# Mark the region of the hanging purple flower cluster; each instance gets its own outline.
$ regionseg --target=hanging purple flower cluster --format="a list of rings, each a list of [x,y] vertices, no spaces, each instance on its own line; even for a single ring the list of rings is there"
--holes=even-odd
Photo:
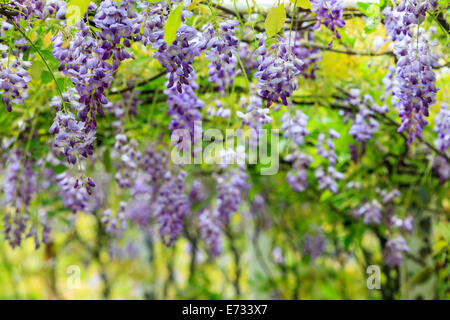
[[[313,158],[309,155],[302,153],[297,152],[286,156],[284,161],[293,162],[291,170],[287,173],[286,179],[292,190],[296,192],[300,192],[304,191],[308,187],[307,178],[307,170],[309,166],[313,161]]]
[[[164,1],[153,3],[148,3],[144,1],[139,1],[137,6],[141,9],[142,15],[139,21],[142,23],[142,33],[136,34],[136,40],[140,40],[144,45],[152,45],[158,48],[163,45],[164,39],[164,26],[170,11],[169,7],[168,2]]]
[[[319,234],[315,235],[311,234],[306,234],[303,238],[303,249],[306,254],[313,260],[315,260],[323,254],[326,248],[326,239],[323,235]]]
[[[437,8],[438,4],[438,0],[424,0],[426,1],[418,0],[402,0],[396,8],[397,11],[404,13],[402,21],[404,28],[410,28],[410,26],[419,24],[420,25],[424,20],[426,16],[426,12],[428,11],[432,12]]]
[[[231,168],[222,175],[217,175],[215,178],[217,185],[217,215],[220,222],[223,226],[229,224],[232,214],[238,210],[242,202],[243,202],[245,193],[249,190],[250,186],[247,180],[247,176],[245,171],[233,168]]]
[[[388,6],[383,9],[384,19],[384,23],[385,29],[391,40],[396,41],[400,41],[407,37],[412,37],[413,35],[411,28],[411,22],[403,23],[404,16],[404,12],[401,12]],[[417,23],[417,19],[416,21],[412,23]]]
[[[162,240],[166,245],[172,245],[182,230],[183,219],[190,210],[190,203],[187,195],[183,193],[184,185],[186,174],[183,170],[177,176],[172,176],[169,172],[165,177],[165,181],[161,187],[157,201],[155,216],[156,216],[160,229],[159,229]]]
[[[166,175],[170,174],[167,168],[168,158],[165,151],[158,152],[154,146],[151,143],[147,148],[140,162],[138,171],[131,190],[132,197],[129,201],[128,206],[127,216],[130,220],[132,222],[144,230],[148,229],[151,219],[155,217],[155,213],[159,202],[158,199],[160,189],[165,180]]]
[[[38,171],[42,164],[42,160],[34,161],[30,153],[24,155],[24,149],[15,149],[10,153],[6,170],[3,182],[3,206],[6,210],[3,219],[3,229],[6,239],[13,248],[21,245],[22,240],[33,237],[35,248],[39,249],[41,241],[46,244],[49,242],[50,222],[44,210],[39,210],[38,215],[32,217],[29,208],[30,204],[34,197],[40,190],[45,188],[45,184],[37,182],[46,178],[44,169],[43,175],[38,177]],[[41,240],[39,239],[38,228],[41,229]]]
[[[179,129],[184,129],[189,130],[190,136],[194,138],[195,122],[200,121],[202,118],[200,111],[205,105],[195,94],[194,89],[198,87],[195,83],[191,83],[191,85],[183,85],[183,89],[181,93],[174,88],[165,90],[164,92],[167,96],[168,113],[172,119],[169,124],[169,129],[172,131]],[[176,141],[176,144],[180,143],[182,141]]]
[[[202,45],[198,38],[198,34],[197,30],[184,24],[183,23],[177,32],[175,41],[168,46],[163,39],[159,39],[156,43],[153,43],[153,47],[159,49],[153,55],[166,70],[168,74],[168,81],[166,85],[169,91],[165,94],[175,93],[174,89],[181,94],[185,88],[189,87],[195,78],[195,72],[192,66],[195,57],[199,56],[201,47]]]
[[[276,45],[272,45],[270,49],[276,53],[272,54],[266,47],[266,36],[258,33],[259,45],[257,52],[257,60],[259,65],[257,71],[254,75],[258,82],[257,86],[259,95],[267,100],[267,108],[280,99],[282,104],[287,105],[287,99],[299,87],[295,78],[300,74],[303,69],[303,61],[297,58],[291,47],[289,52],[289,44],[285,41],[279,41]]]
[[[34,16],[43,19],[43,10],[44,8],[43,1],[39,0],[10,0],[8,3],[9,6],[20,12],[13,19],[17,21],[24,20],[28,20]]]
[[[53,145],[54,150],[59,154],[65,157],[70,164],[74,165],[77,161],[77,157],[87,158],[93,154],[93,144],[95,140],[95,130],[86,132],[85,128],[86,124],[82,121],[78,121],[70,110],[63,110],[63,104],[60,97],[56,96],[52,100],[50,105],[55,107],[57,113],[52,125],[49,130],[49,133],[55,134]],[[63,94],[64,104],[71,107],[76,110],[81,106],[78,102],[79,96],[74,89],[70,89]]]
[[[116,140],[111,156],[114,161],[114,165],[116,170],[115,179],[120,188],[130,188],[138,173],[138,167],[141,160],[141,155],[138,149],[137,141],[131,140],[129,142],[125,134],[117,134],[115,138]]]
[[[17,207],[21,207],[27,208],[29,205],[32,198],[36,191],[36,186],[37,182],[35,173],[33,169],[33,163],[28,154],[25,161],[24,159],[24,150],[13,150],[10,156],[3,183],[3,189],[5,205],[11,205]]]
[[[74,214],[78,211],[85,211],[89,203],[89,194],[91,193],[91,189],[96,186],[90,178],[86,181],[84,185],[80,182],[80,178],[72,177],[70,170],[68,170],[62,173],[61,173],[56,176],[56,183],[58,186],[59,194],[63,201],[65,207],[69,208]]]
[[[97,124],[95,111],[104,116],[103,106],[109,103],[104,93],[114,79],[111,75],[114,70],[112,65],[107,62],[112,53],[108,45],[104,45],[96,38],[92,35],[88,26],[81,20],[75,24],[78,28],[74,36],[67,46],[64,46],[64,40],[62,35],[58,34],[53,40],[53,55],[57,58],[60,63],[59,70],[71,79],[80,97],[80,102],[84,106],[78,112],[78,117],[87,125],[86,130],[95,130]]]
[[[405,240],[401,235],[396,237],[388,240],[383,251],[383,257],[386,264],[391,267],[396,267],[400,266],[403,260],[403,253],[409,252],[409,248]]]
[[[378,200],[374,199],[373,201],[363,203],[361,206],[354,210],[351,213],[353,217],[358,220],[360,217],[364,217],[364,224],[368,225],[372,223],[373,224],[377,225],[381,223],[382,215],[382,207]]]
[[[366,94],[362,101],[361,97],[360,90],[356,89],[351,89],[349,92],[349,97],[343,103],[343,105],[358,109],[353,122],[349,131],[349,134],[353,136],[356,141],[361,142],[372,139],[374,133],[378,131],[379,126],[378,122],[373,118],[374,110],[378,111],[385,114],[387,106],[382,108],[375,104],[371,96]]]
[[[309,117],[299,110],[296,110],[295,116],[293,118],[290,113],[284,113],[282,116],[282,124],[280,128],[284,132],[283,137],[290,139],[299,146],[303,145],[304,137],[310,133],[306,128],[308,123]]]
[[[344,5],[343,0],[311,0],[312,11],[316,14],[317,21],[313,28],[317,30],[320,26],[322,24],[335,33],[336,36],[339,40],[341,37],[337,29],[338,28],[342,28],[345,24],[345,20],[343,19]]]
[[[394,234],[395,230],[399,231],[401,233],[411,233],[413,229],[413,216],[408,216],[402,219],[395,214],[395,206],[393,201],[402,194],[396,189],[390,191],[379,189],[377,188],[375,191],[378,197],[364,202],[349,213],[357,220],[362,218],[365,225],[377,225],[384,224],[389,232],[389,234]],[[401,263],[403,258],[401,253],[409,251],[408,247],[402,236],[398,235],[388,240],[384,247],[383,254],[385,263],[391,267],[399,266]]]
[[[135,11],[130,8],[130,0],[120,2],[119,6],[116,1],[106,0],[107,1],[102,1],[93,20],[96,27],[100,29],[99,37],[103,40],[101,48],[107,50],[103,55],[113,56],[113,69],[117,69],[120,62],[131,57],[125,48],[129,48],[131,44],[130,43],[129,38],[133,35],[140,33],[140,18]]]
[[[432,67],[438,63],[438,56],[432,53],[431,48],[434,44],[420,28],[417,33],[413,33],[413,26],[421,23],[427,10],[435,10],[437,1],[427,1],[423,2],[415,1],[408,2],[404,1],[395,9],[387,8],[383,11],[385,15],[386,31],[388,35],[394,42],[394,52],[397,58],[395,73],[392,81],[385,79],[387,84],[392,87],[393,102],[398,108],[402,123],[398,130],[400,132],[406,131],[408,135],[407,143],[410,144],[416,137],[421,138],[423,128],[429,122],[424,118],[429,116],[429,107],[435,103],[435,97],[438,90],[434,83],[436,78]]]
[[[242,125],[247,126],[255,131],[256,137],[258,137],[262,129],[263,125],[270,123],[272,119],[269,115],[270,109],[263,106],[263,99],[256,95],[250,95],[248,98],[248,101],[246,97],[241,97],[240,102],[240,106],[245,110],[245,114],[241,111],[237,111],[236,114],[238,117],[242,119]]]
[[[115,237],[120,237],[125,230],[127,230],[126,213],[126,209],[127,203],[122,201],[119,204],[119,209],[115,218],[111,214],[111,209],[107,209],[103,212],[103,216],[101,220],[106,226],[106,232],[111,233]]]
[[[436,117],[434,130],[437,134],[437,137],[435,141],[436,146],[443,152],[448,153],[450,146],[450,110],[447,103],[442,103],[441,107],[440,112]],[[447,180],[450,179],[450,164],[444,157],[437,155],[433,161],[433,166],[436,170],[439,176],[441,184]]]
[[[198,88],[195,82],[195,72],[192,66],[194,58],[200,55],[200,51],[206,47],[197,30],[183,23],[177,31],[175,40],[172,44],[167,45],[164,39],[164,33],[163,29],[166,18],[165,15],[168,11],[167,6],[163,4],[159,5],[155,4],[149,7],[149,13],[155,12],[159,13],[152,15],[144,22],[143,44],[151,43],[153,48],[158,49],[153,55],[166,70],[168,77],[167,88],[164,92],[167,96],[168,113],[172,119],[168,127],[172,131],[179,129],[187,129],[192,137],[194,138],[195,122],[201,120],[201,116],[199,109],[203,108],[204,104],[196,95],[194,90]],[[174,139],[174,144],[178,145],[183,142],[183,135],[177,135]],[[182,21],[193,14],[185,9],[182,13]]]
[[[210,26],[204,33],[205,40],[207,48],[206,55],[206,59],[210,61],[209,68],[209,80],[217,86],[219,92],[225,95],[225,87],[233,83],[235,75],[235,66],[237,61],[236,56],[238,49],[239,40],[235,35],[235,27],[240,23],[235,20],[229,20],[220,23],[218,27],[218,33],[215,32],[214,27]]]
[[[200,234],[207,247],[210,254],[214,257],[219,256],[222,251],[221,233],[221,229],[218,215],[218,211],[211,211],[207,208],[200,210],[198,215]]]
[[[393,90],[393,95],[398,101],[398,106],[403,123],[398,130],[400,132],[406,131],[409,135],[408,142],[410,144],[415,137],[421,138],[423,127],[429,122],[424,118],[429,116],[429,106],[435,103],[435,96],[438,89],[434,83],[436,78],[433,70],[433,66],[437,61],[437,57],[431,51],[429,42],[424,37],[420,37],[419,47],[415,46],[416,41],[412,41],[413,47],[411,51],[407,42],[396,43],[394,49],[398,59],[396,67],[396,77],[397,85]]]
[[[329,136],[326,140],[326,144],[327,148],[324,146],[326,134],[320,133],[317,142],[317,154],[328,161],[327,173],[322,166],[318,167],[315,172],[315,176],[318,180],[319,185],[318,186],[319,190],[329,189],[332,193],[337,193],[337,180],[341,180],[344,178],[344,174],[340,172],[335,169],[336,162],[335,145],[332,139],[336,139],[340,137],[339,133],[332,129],[329,129]]]
[[[27,92],[28,84],[31,80],[31,77],[26,69],[32,66],[31,62],[24,61],[19,56],[15,57],[8,57],[8,53],[3,51],[8,49],[8,47],[1,44],[0,45],[1,58],[0,61],[0,93],[2,102],[6,105],[7,111],[12,112],[12,103],[23,104],[25,99],[28,97]]]
[[[313,32],[309,30],[303,35],[302,33],[292,30],[294,31],[286,31],[284,34],[285,41],[289,42],[289,34],[290,36],[290,45],[296,57],[303,62],[301,73],[305,78],[315,79],[315,72],[318,68],[317,63],[321,58],[320,53],[320,49],[306,46],[304,42],[310,43],[314,42],[315,37]]]
[[[441,107],[440,112],[436,117],[434,131],[438,134],[435,142],[437,146],[442,152],[446,152],[450,147],[450,110],[448,107],[447,103],[442,103]]]

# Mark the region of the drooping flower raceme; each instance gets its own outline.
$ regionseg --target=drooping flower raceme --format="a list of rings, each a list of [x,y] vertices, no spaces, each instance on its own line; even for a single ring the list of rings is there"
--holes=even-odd
[[[217,184],[217,210],[218,218],[222,225],[227,225],[230,221],[232,213],[236,212],[239,208],[244,199],[244,195],[248,190],[250,186],[247,180],[247,176],[245,172],[231,167],[226,173],[215,177]]]
[[[373,137],[373,133],[377,132],[379,127],[378,121],[373,118],[374,112],[383,113],[387,112],[387,107],[385,106],[381,107],[376,104],[373,99],[370,95],[366,94],[362,100],[360,90],[356,89],[352,89],[349,91],[349,95],[346,100],[342,101],[342,104],[351,108],[357,108],[357,112],[355,118],[349,131],[349,134],[353,136],[355,140],[359,142],[363,142],[369,140]]]
[[[235,66],[237,62],[236,56],[238,49],[239,40],[235,35],[235,27],[240,23],[235,20],[229,20],[220,23],[218,27],[218,31],[217,34],[212,26],[207,29],[204,33],[204,35],[207,48],[205,58],[210,61],[209,68],[209,80],[217,86],[219,92],[223,94],[225,93],[225,87],[233,83],[235,75]]]
[[[311,0],[312,11],[315,13],[317,21],[313,28],[318,29],[320,26],[322,24],[335,33],[336,36],[339,40],[341,37],[337,29],[337,28],[341,28],[345,25],[345,21],[343,18],[344,4],[343,0]]]
[[[396,267],[400,266],[403,260],[403,253],[409,252],[409,248],[405,240],[402,236],[398,236],[394,238],[389,240],[388,240],[383,251],[384,260],[387,265],[391,267]]]
[[[165,181],[161,188],[157,199],[155,216],[156,215],[159,226],[159,231],[163,242],[167,245],[172,245],[182,230],[183,219],[190,210],[190,206],[188,196],[183,193],[184,187],[184,182],[186,175],[182,170],[178,175],[174,176],[169,173],[166,174]]]
[[[319,234],[315,235],[310,234],[306,234],[303,238],[303,249],[306,254],[310,256],[312,260],[314,260],[321,256],[324,252],[326,248],[326,241],[325,237]]]
[[[102,1],[97,10],[94,20],[95,26],[100,29],[99,36],[103,41],[102,48],[109,52],[106,54],[113,57],[113,66],[116,70],[120,62],[131,57],[125,48],[130,47],[130,43],[129,38],[134,35],[140,32],[140,18],[130,5],[131,0],[123,1],[118,5],[116,1],[110,0]]]
[[[218,256],[222,252],[221,231],[220,224],[218,216],[218,211],[211,211],[207,208],[200,210],[198,217],[200,232],[202,238],[208,248],[209,251],[212,256]]]
[[[74,178],[68,170],[65,172],[61,173],[56,176],[56,183],[59,189],[59,194],[63,201],[64,205],[74,213],[78,211],[84,211],[88,207],[89,199],[89,195],[88,191],[86,187],[82,185],[78,178]]]
[[[386,82],[390,88],[392,85],[393,104],[398,108],[402,123],[398,130],[400,132],[407,132],[408,136],[407,144],[410,144],[416,137],[421,138],[424,126],[428,123],[426,119],[429,114],[428,108],[435,103],[435,97],[438,90],[434,83],[436,78],[432,67],[438,64],[438,56],[431,51],[434,44],[420,27],[415,34],[413,26],[422,22],[427,9],[431,10],[438,4],[434,1],[402,1],[396,9],[386,8],[383,12],[385,16],[385,26],[390,39],[394,41],[394,53],[397,59],[394,75],[388,72],[388,76],[392,76],[392,82],[387,77]]]
[[[95,138],[95,131],[85,131],[86,125],[83,121],[78,121],[69,108],[65,111],[62,107],[61,97],[57,96],[52,99],[51,106],[54,106],[57,111],[57,113],[52,125],[49,130],[50,134],[55,134],[53,145],[54,149],[61,155],[65,157],[70,164],[74,165],[77,161],[77,157],[87,158],[93,154],[93,145]],[[79,96],[74,89],[70,89],[63,94],[64,104],[73,108],[76,110],[79,106]]]
[[[8,47],[0,43],[0,50],[1,54],[0,61],[0,93],[2,102],[6,105],[7,111],[11,112],[13,103],[22,104],[28,96],[27,93],[28,83],[32,80],[26,68],[31,67],[32,63],[28,61],[24,61],[19,57],[15,57],[9,56],[4,50],[8,50]]]
[[[101,41],[93,36],[88,26],[81,20],[75,24],[78,28],[68,45],[64,47],[64,40],[62,35],[58,34],[53,40],[53,55],[57,58],[60,63],[59,71],[61,71],[72,80],[80,97],[80,102],[83,106],[78,112],[78,116],[86,125],[86,129],[95,130],[97,125],[96,118],[96,112],[101,115],[104,115],[103,106],[109,103],[104,92],[109,87],[113,80],[111,75],[114,70],[113,66],[107,61],[111,56],[112,52],[108,41]]]
[[[436,117],[436,124],[433,131],[437,132],[436,144],[441,151],[445,152],[449,149],[450,145],[450,110],[446,103],[442,103],[440,113]]]
[[[290,113],[283,114],[282,119],[282,124],[280,128],[284,132],[283,136],[290,139],[300,147],[303,143],[304,137],[310,133],[306,128],[308,123],[309,117],[299,110],[296,110],[295,114],[292,118]]]
[[[263,106],[263,99],[256,95],[251,95],[247,98],[245,97],[241,97],[240,102],[240,106],[245,109],[245,113],[239,110],[236,113],[237,116],[242,119],[242,125],[246,126],[254,130],[254,136],[250,136],[250,142],[254,145],[258,143],[260,134],[263,126],[271,122],[270,112],[269,108]]]
[[[189,86],[191,81],[195,81],[195,73],[192,65],[194,58],[198,56],[202,45],[199,39],[197,30],[182,23],[182,26],[178,29],[175,41],[168,46],[163,39],[160,39],[152,46],[159,49],[153,55],[166,70],[168,74],[168,81],[166,85],[168,89],[175,88],[179,93],[183,93],[183,84]]]
[[[303,62],[297,58],[293,51],[292,46],[289,51],[289,44],[285,41],[279,41],[276,46],[272,45],[270,52],[266,47],[266,35],[257,34],[259,40],[257,54],[257,60],[259,64],[257,71],[254,75],[258,81],[257,87],[259,95],[267,100],[267,108],[280,99],[282,104],[287,105],[288,103],[287,98],[291,96],[294,90],[299,87],[295,78],[301,73]]]
[[[302,42],[313,42],[315,37],[313,31],[308,31],[304,36],[301,32],[293,31],[286,31],[284,34],[284,39],[289,43],[289,34],[290,36],[290,45],[293,50],[294,55],[303,62],[301,73],[305,78],[315,79],[315,72],[318,68],[317,63],[321,58],[320,53],[320,49],[316,48],[309,47]]]
[[[358,208],[354,210],[353,209],[352,215],[357,219],[361,218],[359,217],[364,217],[364,224],[368,225],[372,223],[373,224],[377,225],[381,223],[382,215],[382,207],[380,203],[375,199],[370,202],[366,202]]]
[[[288,155],[285,157],[285,161],[292,162],[292,166],[291,170],[287,173],[286,179],[291,188],[296,192],[300,192],[305,191],[308,185],[307,180],[307,170],[309,166],[313,161],[313,158],[307,154],[295,152],[294,154]]]
[[[321,133],[318,138],[317,145],[317,154],[323,158],[328,160],[328,169],[324,170],[323,166],[318,167],[315,171],[315,176],[318,180],[318,186],[319,190],[329,189],[332,193],[337,193],[337,180],[341,180],[344,178],[344,174],[336,170],[335,168],[337,157],[335,151],[335,145],[332,139],[336,139],[340,137],[339,133],[332,129],[329,129],[329,137],[325,140],[325,134]],[[326,148],[324,144],[324,143],[326,143]]]
[[[409,135],[408,142],[410,144],[415,137],[421,138],[423,127],[429,122],[424,118],[429,116],[429,107],[435,103],[435,97],[438,90],[434,83],[436,79],[433,67],[437,60],[437,56],[431,52],[430,43],[424,36],[419,38],[419,46],[417,47],[415,41],[412,41],[413,49],[410,48],[407,42],[395,43],[394,50],[398,58],[395,76],[397,83],[393,90],[393,95],[398,101],[398,106],[402,120],[402,124],[398,130],[400,132],[406,131]]]

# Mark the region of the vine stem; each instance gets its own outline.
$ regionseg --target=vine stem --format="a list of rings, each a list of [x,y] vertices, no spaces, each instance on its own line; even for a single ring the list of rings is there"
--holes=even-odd
[[[14,193],[13,202],[11,203],[15,204],[18,188],[20,187],[20,183],[26,163],[27,159],[27,157],[31,144],[31,142],[36,126],[39,113],[39,108],[35,113],[31,128],[30,133],[28,137],[26,146],[24,152],[20,171],[18,175],[17,182]]]
[[[38,54],[46,66],[51,75],[56,86],[59,94],[62,100],[61,101],[64,111],[66,111],[63,94],[57,82],[56,78],[54,74],[41,52],[31,40],[19,26],[11,19],[9,19],[10,23],[14,25],[16,28],[21,34],[30,44]]]
[[[289,56],[290,58],[291,50],[291,36],[294,23],[295,17],[295,12],[297,5],[297,0],[295,0],[294,6],[293,8],[291,22],[290,26],[289,35],[288,48]]]

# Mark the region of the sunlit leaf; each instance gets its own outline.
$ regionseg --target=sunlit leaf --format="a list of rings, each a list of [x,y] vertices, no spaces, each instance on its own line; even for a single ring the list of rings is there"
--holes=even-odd
[[[284,4],[282,4],[270,10],[266,18],[265,23],[265,27],[267,35],[269,38],[274,36],[275,35],[283,28],[286,18],[286,14],[284,6]]]
[[[312,9],[312,4],[311,6],[310,0],[290,0],[291,3],[296,5],[298,7],[305,9]]]
[[[74,25],[78,20],[82,19],[87,10],[89,5],[91,1],[89,0],[70,0],[68,4],[67,3],[66,19],[67,25],[70,26]]]
[[[183,3],[180,3],[169,15],[166,23],[164,27],[164,39],[167,45],[170,45],[175,41],[176,37],[176,33],[179,28],[181,25],[181,16],[183,5]]]
[[[189,6],[188,5],[187,9],[192,11],[196,5],[202,1],[203,0],[193,0]]]

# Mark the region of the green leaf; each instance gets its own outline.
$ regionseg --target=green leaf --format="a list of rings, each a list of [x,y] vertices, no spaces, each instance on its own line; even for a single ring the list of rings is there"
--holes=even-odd
[[[367,16],[369,16],[369,12],[368,14],[369,7],[373,4],[371,3],[357,2],[356,6],[358,10],[362,13]]]
[[[112,173],[112,162],[110,153],[110,149],[108,148],[107,147],[103,153],[103,159],[106,171],[110,173],[111,171]]]
[[[179,28],[181,25],[181,16],[183,5],[183,3],[180,3],[169,15],[166,23],[164,27],[164,39],[166,43],[168,46],[172,44],[175,41],[176,37],[176,33]]]
[[[419,271],[413,278],[412,280],[414,284],[421,284],[427,281],[433,274],[433,268],[428,266]]]
[[[68,26],[72,26],[73,25],[79,20],[83,18],[86,12],[91,1],[92,0],[70,0],[67,6],[66,17],[66,21]]]
[[[52,76],[50,72],[46,70],[43,70],[41,74],[41,78],[42,84],[46,84],[52,81]]]
[[[345,44],[352,46],[354,46],[354,45],[356,41],[355,39],[350,37],[344,30],[340,30],[339,32],[341,36],[341,41]]]
[[[62,165],[58,165],[52,168],[54,173],[57,174],[59,174],[66,171],[68,169],[67,166]]]
[[[378,5],[374,4],[375,5],[371,5],[367,11],[368,18],[364,27],[364,29],[366,33],[370,33],[374,32],[377,28],[381,21],[380,11],[380,7]]]
[[[334,195],[332,192],[327,189],[321,194],[320,201],[323,202],[324,202],[330,198]]]
[[[265,27],[267,35],[269,38],[275,35],[283,28],[286,18],[286,14],[284,6],[284,4],[282,4],[270,10],[266,18],[265,23]]]
[[[310,0],[290,0],[290,2],[298,7],[305,9],[312,9],[312,4],[311,6]]]

